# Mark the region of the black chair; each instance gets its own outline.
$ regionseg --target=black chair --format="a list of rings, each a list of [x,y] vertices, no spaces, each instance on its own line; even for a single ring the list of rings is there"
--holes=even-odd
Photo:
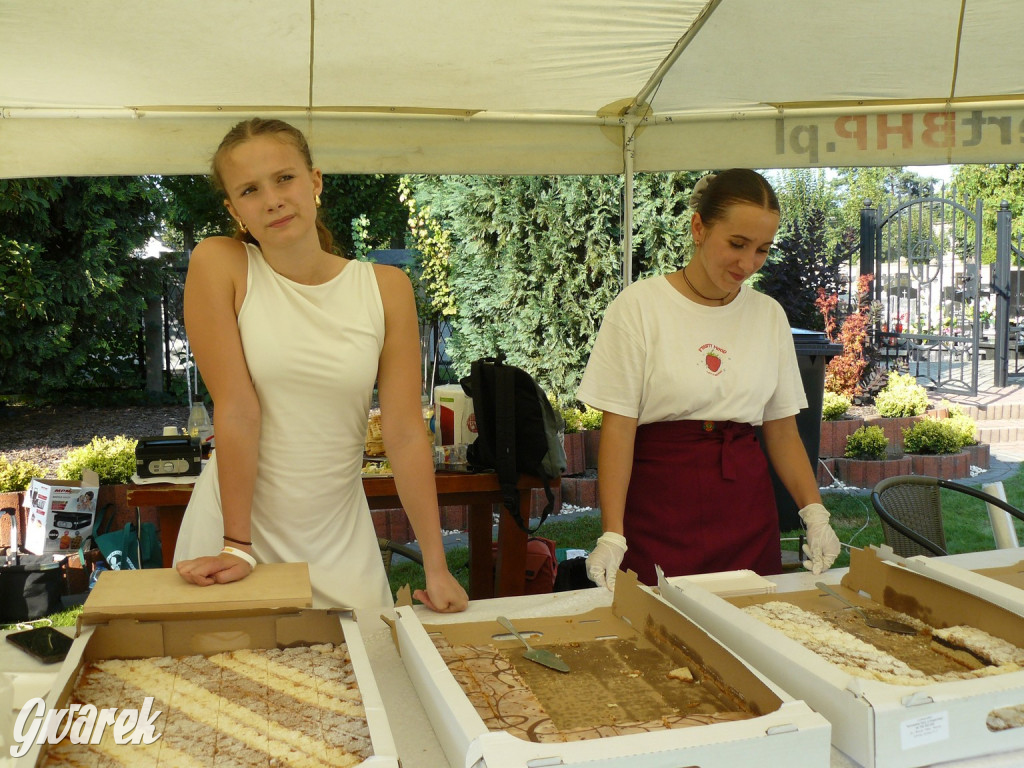
[[[881,520],[885,542],[897,554],[904,557],[920,555],[946,555],[946,541],[943,528],[940,489],[963,493],[998,507],[1018,519],[1024,521],[1024,512],[992,495],[968,486],[934,477],[915,475],[902,475],[885,479],[877,484],[871,494],[872,505]]]

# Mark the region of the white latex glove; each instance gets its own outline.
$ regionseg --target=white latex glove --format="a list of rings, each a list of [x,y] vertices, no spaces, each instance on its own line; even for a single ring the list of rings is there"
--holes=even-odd
[[[806,527],[806,542],[803,546],[804,553],[809,559],[803,562],[804,567],[817,575],[831,567],[841,550],[839,539],[829,524],[830,515],[826,508],[820,503],[813,503],[799,510],[799,514]]]
[[[593,550],[586,559],[586,567],[589,578],[600,586],[604,586],[609,590],[614,590],[615,579],[627,548],[626,539],[620,534],[606,531],[598,540]]]

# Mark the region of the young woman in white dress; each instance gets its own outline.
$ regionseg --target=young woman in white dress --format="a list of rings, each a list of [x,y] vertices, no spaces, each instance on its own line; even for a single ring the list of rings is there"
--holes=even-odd
[[[378,387],[383,438],[403,507],[408,515],[423,554],[427,588],[413,595],[435,611],[462,611],[468,602],[466,593],[447,568],[441,536],[431,450],[421,415],[418,324],[411,282],[401,270],[337,256],[318,214],[323,183],[302,133],[283,121],[255,119],[239,123],[227,134],[213,158],[213,177],[238,228],[235,238],[210,237],[192,252],[185,290],[185,322],[190,344],[215,408],[216,452],[197,482],[179,534],[175,557],[177,570],[186,581],[202,586],[244,579],[258,562],[308,561],[316,606],[365,608],[392,602],[360,476],[369,405],[374,384]]]

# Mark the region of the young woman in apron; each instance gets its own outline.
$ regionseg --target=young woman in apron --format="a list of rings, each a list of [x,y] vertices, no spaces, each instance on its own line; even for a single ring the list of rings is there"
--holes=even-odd
[[[840,550],[794,418],[806,404],[789,323],[779,303],[744,284],[764,264],[779,224],[779,203],[770,185],[759,173],[746,169],[734,169],[700,179],[691,198],[694,251],[685,267],[671,274],[642,280],[627,287],[608,308],[576,398],[604,412],[598,471],[603,534],[586,562],[591,580],[612,589],[618,568],[635,570],[643,583],[654,584],[656,564],[669,576],[744,569],[767,575],[781,571],[778,517],[766,456],[798,505],[807,530],[806,566],[817,574],[831,565]],[[753,428],[760,426],[764,442],[763,451]]]

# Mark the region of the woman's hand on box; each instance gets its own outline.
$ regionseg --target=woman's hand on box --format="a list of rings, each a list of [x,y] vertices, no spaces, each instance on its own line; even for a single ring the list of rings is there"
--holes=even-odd
[[[227,583],[240,580],[249,575],[253,569],[246,561],[233,555],[221,552],[218,556],[207,556],[179,562],[176,567],[179,573],[186,581],[201,586],[206,586],[217,583]]]
[[[413,597],[435,612],[451,613],[464,611],[468,605],[468,597],[463,587],[447,569],[435,577],[427,575],[427,590],[415,590]]]

